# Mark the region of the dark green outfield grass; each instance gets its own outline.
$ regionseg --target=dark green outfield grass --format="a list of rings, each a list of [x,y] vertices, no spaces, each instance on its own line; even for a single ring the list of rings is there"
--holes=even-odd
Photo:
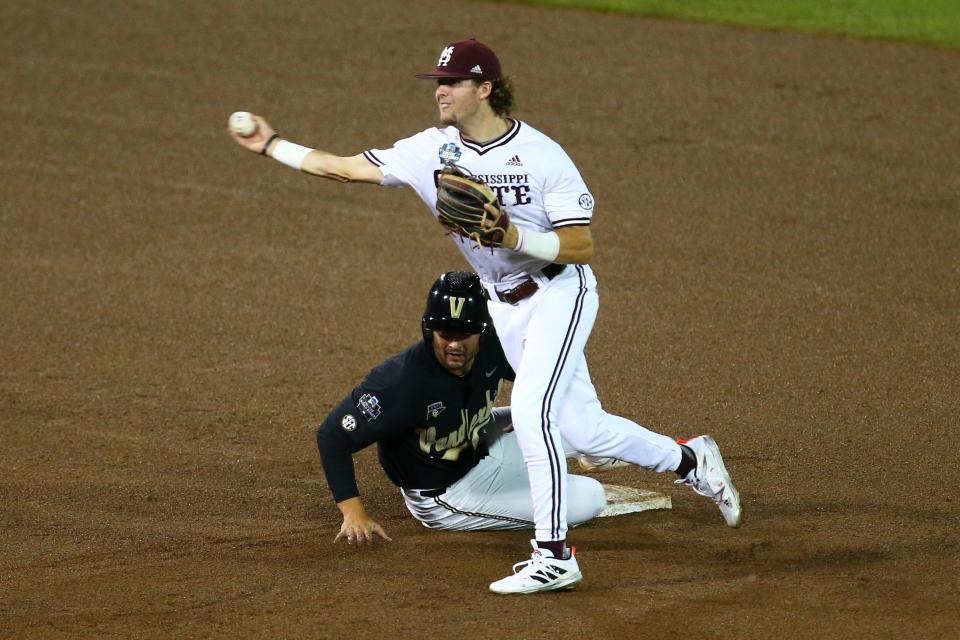
[[[849,35],[859,37],[907,42],[960,50],[960,0],[627,0],[500,0],[530,4],[582,8],[603,11],[702,21],[751,27]]]

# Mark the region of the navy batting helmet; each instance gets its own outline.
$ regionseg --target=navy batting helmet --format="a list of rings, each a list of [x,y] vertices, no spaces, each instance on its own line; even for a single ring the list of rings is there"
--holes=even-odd
[[[492,322],[488,312],[485,293],[477,274],[466,272],[447,272],[436,280],[430,290],[422,320],[422,328],[424,340],[428,345],[432,345],[432,332],[437,329],[475,334],[486,333],[492,328]]]

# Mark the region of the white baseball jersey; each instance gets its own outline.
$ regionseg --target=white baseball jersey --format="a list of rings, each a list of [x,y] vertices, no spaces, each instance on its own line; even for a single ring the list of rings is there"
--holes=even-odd
[[[364,156],[384,173],[383,186],[411,187],[436,215],[437,178],[443,167],[442,157],[450,159],[482,180],[493,189],[514,224],[539,232],[570,226],[590,224],[595,202],[576,167],[561,147],[548,137],[524,122],[513,120],[511,128],[503,135],[482,145],[463,139],[456,127],[432,128],[397,142],[391,149],[376,149],[365,152]],[[485,282],[508,283],[537,272],[549,263],[506,249],[481,248],[474,241],[458,236],[454,236],[466,259]]]
[[[631,421],[603,411],[590,377],[583,351],[600,307],[595,278],[589,265],[569,265],[551,277],[540,271],[550,264],[508,249],[490,249],[458,235],[451,235],[468,262],[480,276],[490,296],[489,309],[506,357],[516,373],[511,400],[512,421],[528,475],[537,541],[565,541],[568,524],[568,510],[576,523],[579,500],[577,487],[568,487],[564,442],[580,453],[615,458],[658,471],[676,469],[681,460],[680,446],[670,438],[651,432]],[[559,145],[526,123],[511,120],[512,126],[503,136],[482,145],[462,138],[458,128],[432,128],[395,143],[391,148],[366,151],[364,156],[383,171],[383,185],[412,187],[436,216],[437,177],[448,159],[484,180],[496,192],[514,224],[538,232],[590,223],[595,202],[574,164]],[[532,294],[509,305],[498,294],[529,278],[537,283]],[[470,492],[472,481],[465,481],[458,491]]]

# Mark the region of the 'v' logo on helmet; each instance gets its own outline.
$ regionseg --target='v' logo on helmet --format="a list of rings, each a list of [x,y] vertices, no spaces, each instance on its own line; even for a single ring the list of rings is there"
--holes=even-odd
[[[449,299],[450,307],[450,313],[452,318],[459,318],[462,312],[465,302],[466,298],[454,297],[451,296]]]

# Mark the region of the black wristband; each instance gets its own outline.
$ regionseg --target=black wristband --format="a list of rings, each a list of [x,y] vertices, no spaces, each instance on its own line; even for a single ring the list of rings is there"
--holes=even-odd
[[[279,134],[273,133],[267,140],[264,145],[261,151],[261,155],[267,155],[267,150],[270,144],[276,139],[280,138]]]

